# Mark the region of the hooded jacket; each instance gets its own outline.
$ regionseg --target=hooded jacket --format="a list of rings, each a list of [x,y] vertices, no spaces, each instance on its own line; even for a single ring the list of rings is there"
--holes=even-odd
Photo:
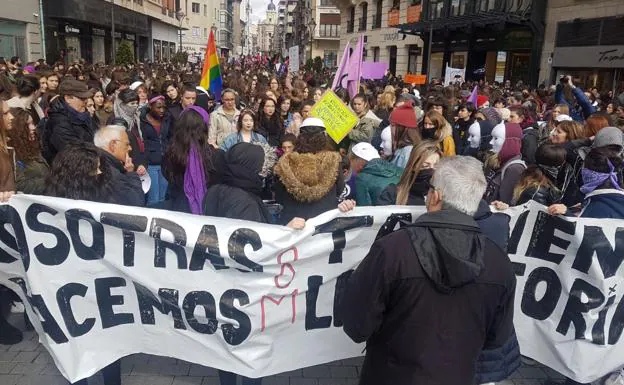
[[[275,200],[283,206],[280,218],[280,223],[285,224],[296,217],[307,219],[336,208],[338,203],[338,198],[344,189],[344,179],[341,172],[341,156],[336,152],[323,151],[318,153],[301,153],[293,152],[282,156],[275,168],[277,179],[275,185]]]
[[[158,132],[148,118],[149,108],[145,108],[141,110],[140,119],[140,128],[144,144],[144,154],[148,164],[151,165],[161,165],[165,151],[172,134],[173,119],[169,112],[166,112],[160,123],[160,129]]]
[[[386,187],[390,184],[397,184],[401,177],[403,170],[382,159],[374,159],[369,161],[356,177],[356,201],[358,206],[367,206],[376,205],[379,197]]]
[[[92,119],[80,120],[78,117],[78,113],[74,111],[70,111],[71,107],[66,104],[64,100],[58,99],[52,103],[48,112],[48,120],[43,130],[42,141],[42,154],[47,162],[51,165],[57,153],[63,150],[67,144],[78,142],[86,142],[93,143],[94,135],[97,128]]]
[[[271,223],[272,218],[262,201],[261,196],[263,189],[263,180],[260,174],[264,168],[265,154],[262,146],[242,142],[235,145],[226,153],[220,152],[217,168],[221,170],[221,183],[211,186],[208,190],[204,200],[204,215],[234,219],[246,220],[264,223]]]
[[[456,385],[473,384],[476,364],[481,351],[501,348],[513,335],[513,309],[516,282],[509,257],[482,233],[477,223],[469,216],[454,210],[443,210],[438,212],[423,214],[412,224],[380,239],[374,243],[369,253],[349,279],[342,302],[344,330],[355,342],[367,342],[366,355],[361,374],[360,385]]]

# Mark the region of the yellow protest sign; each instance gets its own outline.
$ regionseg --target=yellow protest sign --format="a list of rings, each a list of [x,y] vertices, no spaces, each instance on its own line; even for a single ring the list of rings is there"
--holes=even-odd
[[[311,111],[311,115],[322,120],[325,125],[327,134],[337,143],[341,142],[358,122],[358,118],[340,99],[332,90],[327,90],[320,100],[314,105]]]

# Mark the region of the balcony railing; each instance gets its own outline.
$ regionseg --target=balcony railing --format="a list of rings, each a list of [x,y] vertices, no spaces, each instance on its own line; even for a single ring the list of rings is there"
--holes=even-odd
[[[358,26],[359,26],[358,30],[359,32],[366,31],[367,29],[367,17],[361,17],[359,20]]]
[[[354,20],[349,20],[347,24],[347,33],[353,33],[354,31]]]
[[[423,19],[428,20],[434,20],[446,18],[488,14],[496,13],[501,14],[514,14],[520,16],[524,16],[531,13],[534,0],[458,0],[454,1],[444,0],[431,0],[426,6],[421,9],[423,13]],[[411,8],[414,16],[418,13],[416,8],[417,6],[408,7],[408,19]],[[417,22],[411,20],[407,22]]]

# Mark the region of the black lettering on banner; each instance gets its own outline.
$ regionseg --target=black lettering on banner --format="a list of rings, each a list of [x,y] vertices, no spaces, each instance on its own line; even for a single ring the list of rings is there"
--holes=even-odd
[[[27,298],[28,296],[28,295],[25,282],[24,279],[23,279],[19,277],[15,277],[13,278],[9,278],[9,281],[11,281],[16,284],[20,287],[23,293]]]
[[[124,266],[129,267],[134,266],[135,248],[135,232],[144,232],[147,227],[147,217],[143,216],[131,215],[116,213],[103,212],[100,217],[100,220],[102,224],[122,229],[123,243],[123,260]]]
[[[559,323],[556,330],[561,334],[565,336],[569,329],[571,322],[574,326],[575,330],[575,339],[584,339],[584,335],[586,330],[586,323],[583,314],[602,305],[605,299],[603,294],[599,289],[587,282],[581,279],[576,279],[573,284],[570,290],[570,294]],[[582,293],[586,295],[588,299],[587,302],[581,302],[581,297]]]
[[[371,227],[375,219],[371,216],[354,216],[352,217],[342,217],[336,218],[324,224],[317,226],[313,235],[331,233],[334,246],[334,250],[330,253],[329,264],[342,263],[342,251],[346,246],[346,231],[362,227]]]
[[[207,259],[211,263],[216,270],[229,269],[229,267],[225,265],[225,260],[220,254],[218,238],[216,227],[212,225],[204,225],[201,230],[193,251],[189,267],[189,270],[194,271],[203,270]]]
[[[224,292],[220,299],[219,308],[222,315],[227,318],[234,320],[240,324],[238,328],[233,325],[234,324],[226,323],[221,326],[224,339],[229,344],[233,346],[241,344],[251,334],[251,320],[246,314],[234,306],[234,300],[237,300],[241,306],[249,305],[249,297],[244,291],[236,289],[231,289]]]
[[[546,267],[538,267],[530,273],[526,281],[521,302],[521,309],[523,313],[532,318],[539,320],[545,320],[552,314],[556,307],[562,291],[562,285],[555,271]],[[540,282],[546,283],[546,289],[543,296],[539,301],[536,297],[536,288]]]
[[[56,245],[50,248],[46,247],[41,243],[34,247],[34,253],[41,264],[48,266],[55,266],[63,263],[68,257],[70,249],[70,242],[64,232],[53,226],[41,223],[37,216],[42,213],[47,213],[55,216],[59,211],[41,204],[33,203],[28,208],[25,215],[27,224],[30,229],[34,231],[53,235],[56,239]]]
[[[600,310],[598,318],[592,330],[592,341],[594,344],[603,345],[605,344],[605,321],[607,312],[613,304],[615,300],[615,296],[612,296],[607,299],[607,302],[604,307]]]
[[[584,233],[583,238],[572,267],[580,272],[587,273],[592,263],[593,256],[595,253],[605,279],[613,277],[624,260],[624,228],[618,227],[615,233],[615,250],[612,248],[601,227],[595,226],[584,226]]]
[[[412,213],[393,213],[386,219],[385,223],[381,226],[375,239],[376,241],[385,236],[395,231],[396,225],[399,224],[401,229],[412,222]]]
[[[76,296],[85,297],[86,293],[88,289],[87,286],[77,283],[68,283],[58,289],[56,296],[58,305],[68,331],[72,337],[79,337],[89,332],[95,324],[95,318],[86,318],[82,323],[78,323],[73,313],[71,302],[72,297]]]
[[[342,327],[343,323],[343,300],[347,285],[348,281],[354,270],[349,270],[339,275],[336,281],[334,297],[333,314],[334,317],[333,326],[338,327]]]
[[[22,222],[20,217],[16,209],[9,205],[0,205],[0,241],[10,248],[21,254],[26,271],[28,271],[30,260],[29,250],[28,247]],[[17,260],[17,259],[1,248],[0,249],[0,263],[11,263]],[[9,233],[5,227],[6,224],[10,224],[13,229],[15,235]]]
[[[529,215],[530,211],[527,210],[520,214],[517,219],[509,239],[507,249],[508,254],[516,254],[518,245],[521,239],[525,229],[527,220]]]
[[[569,246],[571,242],[567,240],[555,236],[555,229],[574,236],[576,223],[565,220],[556,216],[552,216],[544,212],[538,212],[530,243],[526,255],[533,258],[536,258],[558,264],[564,259],[565,254],[551,253],[550,250],[551,245],[555,245],[565,251]]]
[[[306,331],[308,330],[329,328],[331,326],[332,318],[331,316],[316,317],[316,306],[319,294],[320,287],[323,283],[323,277],[321,276],[316,275],[308,277],[308,288],[306,294],[306,306],[305,327]]]
[[[65,212],[67,227],[72,243],[75,252],[77,256],[86,261],[93,260],[103,259],[105,252],[105,245],[104,228],[102,224],[98,222],[93,218],[92,214],[87,211],[79,209],[70,209]],[[92,245],[90,246],[83,243],[80,234],[80,221],[83,220],[91,225],[92,237]]]
[[[202,334],[214,334],[218,328],[218,324],[216,312],[216,303],[214,297],[209,292],[203,291],[194,291],[188,293],[184,298],[182,307],[187,321],[190,327],[195,331]],[[207,322],[201,324],[195,315],[195,308],[200,307],[204,309],[205,318]]]
[[[620,299],[620,300],[612,318],[610,324],[609,328],[608,345],[616,345],[619,341],[621,336],[624,329],[624,300]]]
[[[178,269],[187,269],[187,259],[184,247],[186,244],[186,234],[184,228],[172,221],[160,218],[153,218],[150,229],[150,236],[154,238],[155,246],[154,267],[165,268],[166,266],[166,253],[167,249],[173,251],[177,258],[178,265]],[[174,238],[174,242],[171,243],[160,239],[161,235],[163,229],[170,232]]]
[[[58,344],[62,344],[68,342],[67,338],[54,318],[49,311],[43,299],[40,295],[34,295],[29,298],[31,305],[36,309],[39,314],[39,316],[43,330],[47,333],[54,342]]]
[[[247,258],[245,254],[245,245],[251,245],[254,252],[260,250],[262,247],[262,242],[259,235],[256,231],[248,228],[240,228],[233,232],[228,241],[228,250],[230,257],[238,263],[246,267],[255,272],[263,272],[263,268],[262,265],[256,263]],[[246,270],[237,269],[242,272],[250,272]]]
[[[154,296],[149,289],[135,282],[134,283],[138,301],[141,320],[142,324],[154,325],[155,323],[154,308],[164,315],[171,313],[174,320],[174,328],[179,329],[186,330],[186,327],[183,321],[181,311],[178,304],[179,295],[178,290],[163,288],[159,289],[158,294],[160,300]]]
[[[126,287],[126,280],[120,277],[108,277],[106,278],[99,278],[95,279],[95,284],[96,296],[102,324],[104,329],[124,324],[129,324],[134,322],[134,316],[130,313],[115,313],[113,307],[116,305],[124,305],[124,297],[120,295],[111,295],[111,288],[122,287]]]

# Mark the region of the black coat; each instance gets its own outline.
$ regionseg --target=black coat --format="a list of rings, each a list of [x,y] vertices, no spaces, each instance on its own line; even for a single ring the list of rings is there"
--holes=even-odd
[[[210,187],[204,201],[204,215],[210,216],[244,220],[271,224],[271,217],[265,206],[263,205],[261,200],[241,188],[230,186],[223,184],[219,184]]]
[[[160,134],[149,121],[147,116],[149,112],[147,108],[141,113],[140,124],[140,131],[141,129],[144,145],[144,154],[148,165],[161,165],[170,137],[171,131],[172,133],[173,120],[170,114],[166,113],[161,123]]]
[[[141,207],[145,206],[145,193],[143,192],[141,180],[137,174],[133,172],[129,173],[125,170],[123,163],[117,159],[111,154],[103,150],[102,151],[104,160],[111,171],[113,183],[113,200],[116,204]]]
[[[501,213],[493,213],[490,209],[486,201],[482,199],[476,212],[473,217],[478,224],[482,231],[486,236],[503,250],[507,250],[507,246],[509,237],[510,230],[509,225],[510,221],[510,217]]]
[[[444,210],[437,212],[424,214],[412,224],[376,241],[368,254],[350,278],[341,304],[345,332],[356,342],[367,342],[366,355],[361,374],[360,385],[471,385],[476,377],[476,362],[482,350],[498,349],[505,345],[514,334],[513,317],[516,280],[508,256],[482,233],[477,224],[471,217],[453,210]]]
[[[473,118],[466,121],[462,119],[458,119],[453,126],[453,138],[456,148],[456,154],[464,154],[468,146],[469,128],[474,122]]]
[[[93,120],[82,121],[69,111],[69,107],[63,100],[59,99],[52,103],[48,112],[48,120],[43,128],[42,139],[42,154],[47,162],[51,165],[56,155],[64,149],[69,143],[84,142],[93,143],[95,131],[97,130],[97,126]]]

